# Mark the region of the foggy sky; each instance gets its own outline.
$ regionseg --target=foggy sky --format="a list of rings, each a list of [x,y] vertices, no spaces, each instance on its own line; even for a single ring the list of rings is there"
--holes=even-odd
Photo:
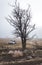
[[[20,7],[26,9],[28,6],[29,3],[31,6],[32,17],[31,21],[36,24],[36,30],[34,31],[37,35],[38,38],[42,38],[42,0],[18,0],[19,4],[20,2]],[[10,25],[5,19],[6,16],[7,18],[9,14],[10,15],[12,11],[13,8],[10,6],[8,5],[10,4],[14,4],[14,0],[0,0],[0,38],[11,37],[13,37],[12,33],[13,29],[12,25],[11,27]]]

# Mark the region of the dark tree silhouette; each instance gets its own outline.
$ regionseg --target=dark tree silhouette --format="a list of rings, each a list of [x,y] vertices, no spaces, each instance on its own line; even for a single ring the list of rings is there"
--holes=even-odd
[[[9,18],[6,18],[9,23],[15,28],[14,34],[18,37],[20,37],[22,42],[22,45],[23,51],[26,47],[26,39],[29,39],[29,35],[35,28],[35,23],[34,25],[30,25],[31,20],[30,22],[31,19],[31,16],[30,5],[27,10],[23,9],[20,8],[19,3],[18,6],[16,1],[14,7],[13,5],[14,8],[12,12],[12,16],[9,16]]]

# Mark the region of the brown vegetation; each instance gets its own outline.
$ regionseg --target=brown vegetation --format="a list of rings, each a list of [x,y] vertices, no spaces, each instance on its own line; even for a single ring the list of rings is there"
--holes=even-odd
[[[26,49],[24,52],[26,53],[26,56],[24,57],[24,56],[22,56],[20,57],[20,56],[22,53],[21,52],[22,50],[21,50],[22,46],[19,39],[19,41],[18,40],[17,41],[15,40],[16,41],[16,44],[12,44],[12,45],[8,44],[9,41],[10,41],[10,39],[0,39],[0,63],[2,65],[4,64],[4,65],[15,65],[14,63],[16,63],[17,62],[17,64],[16,65],[20,65],[20,64],[23,65],[23,64],[27,64],[28,63],[29,65],[31,65],[32,62],[32,65],[36,64],[36,63],[42,63],[42,50],[38,49],[35,50],[35,47],[39,46],[40,49],[40,46],[42,46],[42,40],[36,40],[36,42],[35,42],[35,40],[29,40],[29,41],[27,41],[27,45],[26,46],[28,49]],[[16,51],[19,50],[18,54],[16,52],[15,55],[18,55],[19,57],[14,57],[14,54],[9,54],[9,51],[11,51],[11,50],[15,52],[16,49]],[[37,43],[37,46],[36,46],[36,43]],[[32,52],[35,51],[35,52]],[[34,59],[32,60],[32,59]],[[33,61],[33,60],[35,60]],[[20,54],[21,53],[21,54]],[[18,54],[19,54],[19,55]],[[36,59],[37,58],[37,59]],[[40,58],[41,58],[41,59]],[[25,61],[25,62],[24,62]],[[18,63],[19,62],[19,63]]]

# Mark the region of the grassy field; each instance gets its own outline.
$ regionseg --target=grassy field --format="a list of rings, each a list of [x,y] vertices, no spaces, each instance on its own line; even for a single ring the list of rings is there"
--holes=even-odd
[[[7,44],[10,42],[11,38],[0,38],[0,48],[2,46],[11,48],[15,49],[13,48],[22,48],[21,40],[17,40],[16,38],[15,42],[16,40],[16,44],[11,44],[13,45]],[[42,40],[27,40],[26,45],[27,48],[34,48],[32,47],[36,45],[35,41],[36,42],[37,42],[38,45],[42,46]],[[14,40],[13,38],[12,40]]]
[[[35,58],[33,60],[31,59],[31,60],[26,60],[22,58],[22,60],[24,60],[22,64],[22,61],[13,61],[15,59],[12,56],[8,54],[9,48],[10,50],[14,50],[14,49],[21,49],[22,48],[21,40],[15,40],[16,41],[16,44],[9,44],[10,41],[11,39],[8,38],[5,38],[5,39],[3,38],[3,39],[0,39],[0,65],[15,65],[16,64],[16,65],[22,65],[25,64],[26,65],[28,63],[29,65],[31,65],[32,62],[32,65],[36,65],[36,63],[41,62],[42,63],[42,50],[39,50],[37,48],[36,53],[35,53],[37,57],[36,59]],[[35,48],[37,44],[38,46],[42,47],[42,40],[28,40],[26,41],[26,48],[31,49]],[[37,61],[37,59],[39,60]],[[41,56],[41,57],[38,57]],[[11,62],[10,59],[11,59]],[[2,60],[4,60],[2,61]],[[25,63],[24,62],[25,61]],[[18,62],[20,62],[18,63]],[[14,63],[16,63],[14,64]],[[41,58],[41,59],[40,58]],[[6,60],[5,60],[6,59]],[[34,60],[34,61],[33,61]],[[37,62],[36,62],[37,61]]]

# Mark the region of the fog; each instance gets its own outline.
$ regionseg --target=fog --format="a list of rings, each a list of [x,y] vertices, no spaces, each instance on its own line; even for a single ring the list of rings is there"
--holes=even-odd
[[[20,7],[26,9],[28,6],[29,3],[31,5],[32,19],[31,18],[32,23],[35,23],[36,24],[36,28],[34,32],[37,36],[37,38],[42,38],[42,0],[18,0],[19,4],[20,2]],[[5,19],[6,16],[7,18],[9,14],[10,15],[12,11],[13,8],[8,4],[14,5],[14,0],[0,0],[0,38],[7,38],[14,37],[12,34],[13,28]]]

